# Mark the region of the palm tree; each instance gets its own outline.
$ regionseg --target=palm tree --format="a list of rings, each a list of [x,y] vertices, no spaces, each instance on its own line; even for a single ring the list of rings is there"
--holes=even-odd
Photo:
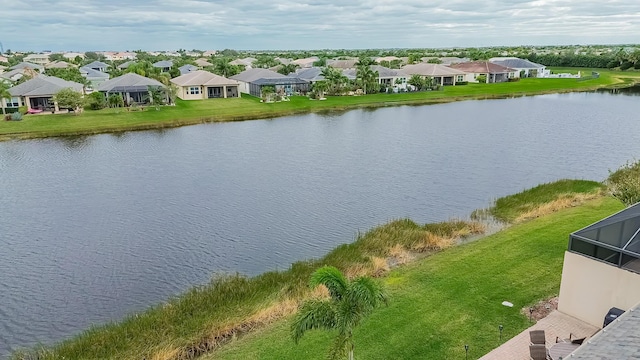
[[[365,65],[361,65],[363,66],[358,66],[356,74],[356,79],[360,81],[360,82],[363,87],[364,94],[367,94],[367,86],[369,86],[369,89],[374,88],[377,83],[379,72],[371,70],[371,66]]]
[[[300,66],[294,63],[290,63],[288,64],[284,64],[279,68],[277,72],[284,75],[288,75],[295,72],[299,67]]]
[[[6,114],[2,99],[11,98],[11,95],[8,90],[9,86],[4,82],[0,81],[0,106],[2,109],[2,114],[4,115]]]
[[[318,99],[323,99],[325,91],[329,88],[329,84],[327,80],[323,80],[321,81],[317,81],[317,82],[313,84],[313,89],[317,94]]]
[[[330,266],[326,266],[317,270],[312,274],[310,283],[313,288],[323,284],[328,290],[331,297],[327,300],[310,300],[305,302],[294,319],[291,330],[292,338],[297,344],[306,331],[314,329],[322,329],[337,330],[338,334],[330,351],[330,358],[336,359],[348,354],[348,359],[353,360],[354,352],[353,330],[368,315],[376,308],[387,301],[387,296],[380,286],[370,278],[362,277],[349,282],[339,270]]]

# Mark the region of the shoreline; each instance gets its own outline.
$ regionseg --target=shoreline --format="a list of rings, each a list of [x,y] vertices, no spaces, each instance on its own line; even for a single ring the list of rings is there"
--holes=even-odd
[[[75,128],[67,129],[61,126],[40,130],[10,131],[4,132],[0,123],[0,141],[39,139],[53,137],[85,136],[111,133],[115,134],[136,131],[160,130],[200,124],[270,119],[288,116],[318,113],[326,113],[347,111],[361,109],[373,109],[398,106],[418,106],[444,104],[461,101],[478,100],[494,100],[553,94],[559,94],[579,92],[590,92],[602,89],[615,89],[632,87],[640,83],[640,78],[628,77],[621,78],[615,77],[613,82],[576,88],[531,90],[509,92],[503,93],[471,93],[467,95],[449,95],[444,91],[415,93],[414,97],[424,93],[425,97],[413,98],[408,98],[402,94],[366,95],[355,100],[345,97],[331,97],[330,99],[338,101],[353,101],[353,103],[341,104],[322,104],[318,106],[311,101],[300,108],[274,108],[282,103],[264,104],[259,105],[270,106],[258,112],[243,109],[215,115],[205,114],[205,110],[200,110],[202,115],[181,118],[177,115],[166,119],[143,121],[139,123],[130,123],[134,117],[142,117],[147,113],[150,118],[153,110],[148,109],[142,112],[125,112],[130,116],[121,123],[110,126],[98,123],[89,128]],[[40,116],[47,116],[45,121],[57,119],[64,120],[73,119],[79,121],[94,114],[86,112],[81,116],[69,115],[37,115],[33,117],[29,117],[27,121],[38,120]],[[111,113],[96,111],[95,116],[106,116],[113,115],[120,116],[121,112]],[[243,101],[250,103],[258,101],[254,98],[245,96]],[[365,101],[375,97],[380,98],[385,96],[389,98],[371,102]],[[190,102],[181,101],[181,106],[186,107],[191,106]],[[495,84],[483,84],[479,86],[490,86]],[[19,127],[24,120],[14,126]],[[212,109],[207,112],[213,112],[217,109]]]

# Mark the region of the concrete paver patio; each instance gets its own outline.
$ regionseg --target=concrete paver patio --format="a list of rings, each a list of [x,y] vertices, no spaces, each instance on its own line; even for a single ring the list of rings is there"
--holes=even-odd
[[[555,310],[532,326],[487,354],[480,358],[480,360],[529,360],[529,346],[530,342],[529,331],[534,330],[544,330],[548,349],[556,343],[556,337],[563,339],[568,339],[571,332],[574,338],[590,337],[600,329],[592,325],[588,324],[570,316]]]

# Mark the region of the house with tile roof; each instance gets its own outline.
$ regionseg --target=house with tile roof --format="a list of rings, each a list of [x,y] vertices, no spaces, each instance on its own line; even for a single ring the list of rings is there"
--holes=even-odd
[[[488,61],[474,61],[470,62],[460,63],[449,65],[450,68],[459,70],[472,75],[472,77],[467,77],[469,82],[478,82],[478,76],[486,76],[485,83],[491,83],[506,82],[510,79],[519,77],[519,71],[500,65],[492,63]]]
[[[198,67],[190,64],[186,64],[182,66],[177,69],[179,70],[181,75],[187,74],[187,73],[198,70]]]
[[[395,89],[407,89],[407,81],[409,77],[407,73],[402,70],[391,69],[380,65],[370,65],[371,70],[378,73],[378,83],[386,87],[391,87]],[[349,77],[357,78],[357,68],[352,69],[346,69],[343,73]]]
[[[91,84],[90,88],[91,90],[95,89],[110,78],[109,74],[90,68],[86,67],[79,68],[80,74]]]
[[[178,88],[178,97],[183,100],[196,100],[216,98],[235,98],[240,97],[239,86],[239,82],[202,70],[196,70],[171,79],[171,83],[175,84]]]
[[[426,78],[432,78],[436,84],[443,86],[446,85],[455,85],[458,83],[469,81],[466,77],[470,76],[466,72],[439,64],[424,63],[405,65],[402,69],[405,73],[411,76],[416,75]]]
[[[42,65],[26,62],[22,62],[8,68],[11,70],[22,69],[29,69],[34,70],[40,73],[44,72],[44,66]]]
[[[160,68],[162,72],[169,72],[171,68],[173,65],[173,61],[171,60],[162,60],[152,64],[153,67]]]
[[[109,66],[110,65],[100,61],[94,61],[82,67],[84,67],[89,68],[94,70],[103,72],[107,72]]]

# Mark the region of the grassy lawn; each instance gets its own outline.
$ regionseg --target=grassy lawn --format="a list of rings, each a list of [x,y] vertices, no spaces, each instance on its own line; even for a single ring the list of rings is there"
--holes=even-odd
[[[503,342],[530,326],[528,319],[519,313],[520,309],[558,293],[563,259],[569,233],[622,209],[623,205],[613,198],[606,197],[588,201],[582,205],[516,225],[479,241],[440,252],[423,261],[417,262],[393,271],[383,280],[390,292],[390,305],[377,310],[355,333],[357,359],[464,359],[464,344],[470,344],[469,359],[477,359],[500,344],[498,325],[504,325]],[[290,338],[288,318],[237,340],[204,359],[325,359],[331,340],[330,332],[310,331],[296,347]],[[513,308],[503,307],[501,302],[506,300],[516,304]]]
[[[99,133],[172,127],[206,122],[231,121],[265,118],[319,111],[352,109],[352,108],[434,103],[470,99],[479,99],[595,89],[600,87],[628,85],[640,79],[640,72],[619,72],[607,70],[598,70],[601,74],[600,78],[583,81],[572,79],[524,79],[518,82],[493,84],[470,84],[462,86],[449,86],[440,91],[393,94],[375,94],[363,96],[353,96],[331,97],[324,101],[314,101],[304,97],[292,97],[290,102],[263,104],[256,98],[246,95],[238,99],[213,99],[197,101],[178,101],[176,106],[155,108],[149,107],[141,111],[130,112],[123,109],[105,109],[97,111],[86,110],[83,114],[78,116],[66,114],[46,115],[28,115],[20,122],[0,121],[0,140],[33,138],[53,136],[95,134]],[[580,69],[583,73],[590,74],[591,69]],[[578,69],[571,69],[574,73]]]

